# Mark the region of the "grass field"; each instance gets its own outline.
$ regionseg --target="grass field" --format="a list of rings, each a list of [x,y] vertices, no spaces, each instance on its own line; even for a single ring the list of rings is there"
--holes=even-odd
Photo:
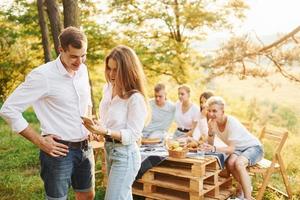
[[[37,147],[22,137],[14,133],[12,133],[8,125],[0,118],[0,167],[1,171],[0,180],[0,200],[38,200],[45,199],[44,195],[45,195],[42,181],[39,174],[40,170],[39,159],[39,151]],[[100,200],[104,199],[104,190],[101,186],[101,174],[98,174],[96,178],[96,200]],[[34,128],[38,129],[38,123],[34,114],[30,111],[25,113],[26,118]],[[74,199],[74,194],[72,190],[69,193],[69,199]],[[100,167],[98,162],[98,168]]]
[[[236,77],[228,76],[215,80],[213,84],[214,89],[217,89],[220,93],[225,95],[231,98],[236,98],[240,97],[244,98],[248,100],[255,98],[259,101],[265,101],[274,103],[278,104],[282,106],[286,106],[294,110],[298,117],[300,118],[300,83],[295,83],[288,80],[279,75],[274,75],[270,77],[268,83],[267,81],[255,78],[248,78],[245,80],[240,80]]]
[[[259,126],[262,121],[270,123],[274,125],[288,128],[291,132],[282,153],[294,195],[294,199],[300,199],[300,141],[300,130],[299,126],[300,120],[300,85],[291,83],[281,78],[274,77],[274,81],[282,85],[274,90],[271,86],[258,80],[250,79],[244,81],[240,81],[235,78],[225,77],[227,78],[221,78],[213,82],[213,89],[220,95],[224,96],[229,102],[230,112],[243,119],[248,119],[252,116],[255,123]],[[35,200],[44,199],[44,193],[43,184],[39,175],[39,151],[34,145],[18,135],[12,132],[6,123],[0,117],[0,167],[1,171],[0,180],[0,199],[3,200]],[[96,200],[103,199],[105,191],[101,184],[101,174],[97,174],[96,180]],[[25,114],[25,118],[38,130],[38,122],[33,112],[29,110]],[[284,199],[283,197],[267,190],[264,199],[269,200]],[[273,184],[283,189],[283,185],[279,176],[273,176]],[[257,191],[257,181],[259,177],[253,179],[254,185],[254,196]],[[69,199],[74,199],[74,194],[72,189],[69,194]],[[255,99],[255,104],[248,103]],[[98,162],[98,168],[100,167]]]

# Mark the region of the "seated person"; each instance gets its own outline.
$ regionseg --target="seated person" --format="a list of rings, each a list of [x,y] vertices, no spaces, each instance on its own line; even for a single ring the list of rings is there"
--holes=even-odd
[[[259,140],[246,129],[235,117],[228,115],[224,113],[225,109],[225,102],[222,97],[214,96],[207,100],[207,105],[209,121],[208,124],[209,129],[208,136],[208,144],[203,144],[204,150],[209,151],[216,152],[214,151],[226,153],[230,155],[226,161],[226,166],[229,171],[234,177],[238,183],[238,193],[246,199],[252,199],[251,192],[251,180],[247,171],[246,167],[254,165],[263,158],[263,150],[262,145]],[[219,147],[213,146],[214,142],[214,137],[217,135],[225,144],[229,145],[226,147]]]
[[[150,106],[152,110],[152,115],[150,123],[143,129],[143,137],[146,138],[160,138],[162,142],[174,118],[175,108],[175,106],[171,101],[167,100],[166,96],[166,92],[165,85],[161,84],[157,84],[154,89],[154,94],[155,98],[149,101]]]
[[[211,91],[206,91],[202,93],[201,94],[199,98],[199,102],[201,115],[202,116],[206,118],[207,116],[207,112],[206,103],[207,99],[208,99],[213,96],[214,96],[213,92]]]
[[[187,85],[183,85],[178,87],[178,96],[179,100],[176,104],[175,119],[176,125],[177,123],[177,128],[174,134],[173,138],[175,139],[188,137],[192,137],[196,140],[199,140],[200,136],[200,131],[197,127],[200,112],[199,107],[192,103],[192,102],[190,98],[190,89]]]
[[[198,136],[194,136],[195,139],[201,138],[201,136],[205,138],[207,136],[208,132],[207,115],[207,110],[205,104],[208,98],[211,98],[209,97],[213,96],[213,92],[209,91],[206,91],[202,93],[199,98],[200,112],[198,124],[198,126],[197,126],[200,132],[199,137]]]

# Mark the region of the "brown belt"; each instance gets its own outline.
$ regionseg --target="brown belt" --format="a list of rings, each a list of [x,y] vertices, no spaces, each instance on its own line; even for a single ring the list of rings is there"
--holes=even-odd
[[[118,143],[122,143],[118,140],[115,140],[110,136],[105,135],[104,137],[106,142],[111,142]]]

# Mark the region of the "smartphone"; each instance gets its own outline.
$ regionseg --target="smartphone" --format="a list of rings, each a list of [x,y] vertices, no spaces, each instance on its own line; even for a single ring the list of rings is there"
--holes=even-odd
[[[94,124],[93,120],[87,117],[81,116],[81,120],[82,119],[84,123]]]

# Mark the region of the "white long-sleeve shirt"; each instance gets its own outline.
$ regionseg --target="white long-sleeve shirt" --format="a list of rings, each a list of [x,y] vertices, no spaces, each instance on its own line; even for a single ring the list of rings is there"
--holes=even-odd
[[[133,94],[127,99],[122,99],[117,95],[112,99],[112,88],[111,84],[106,84],[103,89],[103,97],[100,103],[99,109],[100,117],[100,122],[104,127],[109,129],[113,131],[120,131],[121,135],[121,140],[123,145],[128,145],[136,143],[140,139],[142,135],[142,131],[146,120],[147,114],[147,109],[145,101],[143,95],[137,92]]]
[[[50,134],[54,134],[67,141],[79,141],[87,137],[88,132],[87,131],[82,124],[80,116],[87,114],[88,110],[88,106],[92,106],[91,101],[90,87],[88,77],[87,68],[83,63],[74,76],[70,76],[63,65],[59,57],[55,60],[47,63],[38,67],[29,73],[24,82],[18,86],[16,90],[12,93],[4,103],[0,111],[0,115],[10,124],[13,130],[18,133],[22,131],[28,126],[28,122],[23,118],[22,113],[30,106],[32,106],[40,122],[41,126],[42,135]]]

